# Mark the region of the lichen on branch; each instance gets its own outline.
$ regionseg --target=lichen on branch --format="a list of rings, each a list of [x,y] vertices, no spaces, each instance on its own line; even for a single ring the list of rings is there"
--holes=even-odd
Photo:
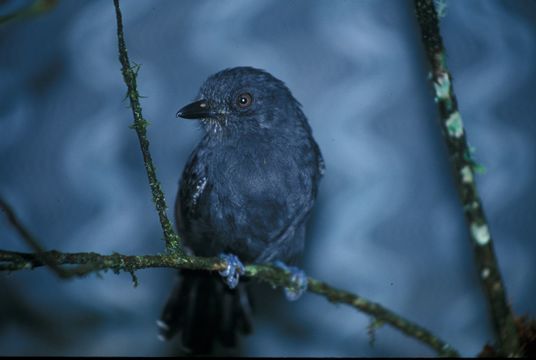
[[[421,31],[422,40],[431,68],[430,79],[432,83],[439,112],[441,130],[446,143],[453,170],[454,177],[468,227],[469,236],[472,241],[477,269],[481,282],[484,287],[492,318],[498,337],[500,352],[504,356],[513,356],[520,355],[519,338],[515,327],[513,314],[507,299],[505,286],[502,279],[491,236],[481,200],[476,185],[474,172],[482,168],[473,160],[471,149],[468,145],[461,115],[458,109],[457,101],[452,84],[452,77],[446,65],[446,55],[439,28],[439,20],[433,0],[415,0],[416,15]]]

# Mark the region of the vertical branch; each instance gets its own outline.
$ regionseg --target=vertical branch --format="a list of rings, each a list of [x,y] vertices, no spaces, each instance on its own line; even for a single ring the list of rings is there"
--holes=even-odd
[[[156,171],[149,150],[149,142],[146,135],[146,129],[149,123],[142,117],[142,109],[139,100],[136,81],[138,68],[137,66],[132,67],[129,62],[123,31],[122,17],[119,5],[119,0],[114,0],[114,4],[116,12],[119,59],[122,66],[122,72],[125,84],[127,85],[131,108],[133,113],[134,121],[132,127],[136,130],[138,137],[148,178],[152,193],[153,201],[155,204],[163,231],[166,243],[166,248],[168,252],[177,252],[182,253],[182,248],[179,237],[174,231],[172,226],[166,214],[167,207],[161,186],[156,176]]]
[[[451,76],[447,68],[445,56],[445,51],[439,29],[439,23],[433,0],[415,0],[416,14],[421,29],[422,39],[428,59],[432,68],[431,78],[435,91],[436,100],[440,116],[440,123],[443,135],[446,142],[460,199],[462,203],[474,250],[479,276],[487,297],[495,329],[498,335],[500,352],[504,355],[519,355],[519,339],[514,323],[512,311],[507,301],[505,287],[502,280],[489,229],[474,178],[474,170],[477,166],[471,156],[471,151],[467,143],[461,116],[459,112],[451,80]]]

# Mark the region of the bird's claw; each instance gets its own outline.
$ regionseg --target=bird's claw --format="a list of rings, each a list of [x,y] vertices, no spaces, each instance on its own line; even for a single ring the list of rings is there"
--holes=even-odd
[[[290,279],[293,284],[289,287],[285,287],[284,290],[286,298],[290,301],[294,301],[300,298],[303,293],[307,290],[308,282],[308,278],[304,271],[296,267],[289,266],[280,261],[276,261],[275,264],[278,267],[291,273],[291,277]]]
[[[218,273],[224,278],[226,283],[230,289],[234,289],[238,285],[239,281],[239,277],[245,273],[245,267],[241,262],[238,257],[232,254],[220,254],[219,258],[226,263],[226,268]]]

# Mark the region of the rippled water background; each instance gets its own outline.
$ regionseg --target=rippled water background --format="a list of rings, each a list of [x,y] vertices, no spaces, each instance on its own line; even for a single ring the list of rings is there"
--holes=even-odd
[[[410,1],[153,1],[129,0],[122,3],[127,43],[131,60],[142,65],[138,81],[145,118],[150,119],[151,150],[168,202],[173,203],[181,170],[201,131],[193,122],[175,120],[176,109],[193,99],[205,77],[228,66],[247,65],[263,68],[285,81],[304,108],[328,165],[310,227],[303,267],[309,274],[383,304],[434,331],[468,356],[476,354],[492,335],[459,202],[457,198],[426,75],[428,71]],[[164,244],[150,194],[135,133],[127,127],[131,121],[117,55],[116,26],[112,1],[62,1],[48,14],[0,26],[0,191],[48,249],[143,254],[162,251]],[[469,141],[476,149],[476,159],[488,169],[478,180],[511,301],[516,312],[536,315],[536,218],[535,214],[536,86],[536,5],[531,1],[450,1],[441,27]],[[70,281],[57,280],[47,269],[0,275],[0,355],[161,355],[177,353],[177,343],[163,344],[157,340],[155,323],[174,278],[171,270],[148,270],[137,272],[141,284],[134,289],[129,275],[108,273]],[[433,355],[430,350],[386,326],[378,330],[374,347],[370,346],[367,329],[369,318],[344,306],[335,306],[310,293],[295,303],[287,303],[281,294],[259,285],[256,305],[255,334],[242,340],[240,349],[221,353],[250,355],[377,356]],[[28,250],[2,216],[0,220],[0,248],[14,250]],[[25,2],[0,1],[0,14]]]

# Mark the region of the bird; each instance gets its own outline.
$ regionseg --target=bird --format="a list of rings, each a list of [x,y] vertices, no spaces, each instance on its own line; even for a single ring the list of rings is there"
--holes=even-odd
[[[304,284],[303,275],[293,266],[302,255],[305,243],[305,229],[318,193],[319,182],[325,170],[323,157],[301,105],[283,82],[266,71],[251,67],[242,66],[222,70],[208,77],[201,87],[196,100],[177,111],[177,117],[199,121],[203,136],[191,154],[183,170],[175,203],[175,219],[178,232],[191,254],[198,256],[220,256],[228,265],[227,270],[216,274],[205,271],[183,269],[158,322],[161,339],[168,340],[177,334],[181,335],[182,346],[192,354],[206,354],[211,352],[217,342],[229,348],[236,345],[238,333],[249,334],[252,330],[252,309],[247,281],[239,283],[239,277],[243,272],[243,263],[274,263],[302,277],[300,288]],[[289,300],[298,297],[299,293],[286,289]]]

